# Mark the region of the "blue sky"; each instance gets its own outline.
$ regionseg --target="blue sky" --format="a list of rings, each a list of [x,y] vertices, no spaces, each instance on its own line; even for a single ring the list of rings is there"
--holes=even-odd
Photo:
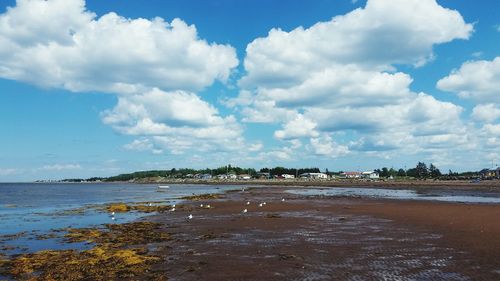
[[[269,166],[313,166],[331,170],[366,170],[383,167],[413,167],[417,161],[433,162],[442,170],[465,171],[494,166],[500,161],[500,91],[500,2],[492,0],[473,1],[439,0],[358,0],[279,1],[275,0],[240,1],[221,0],[145,1],[20,0],[1,2],[0,27],[0,181],[17,181],[74,177],[107,176],[129,171],[181,167],[215,167],[228,164],[259,168]]]

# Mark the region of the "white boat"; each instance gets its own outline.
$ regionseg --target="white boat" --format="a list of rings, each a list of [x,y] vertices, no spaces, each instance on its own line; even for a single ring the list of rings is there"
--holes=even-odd
[[[163,190],[168,189],[171,187],[167,185],[160,185],[156,188],[159,190]]]

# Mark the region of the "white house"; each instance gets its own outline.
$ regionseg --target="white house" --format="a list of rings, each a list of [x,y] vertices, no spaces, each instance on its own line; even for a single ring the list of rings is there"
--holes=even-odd
[[[293,179],[296,177],[294,175],[288,174],[282,174],[282,177],[285,179]]]
[[[300,178],[304,178],[317,179],[328,179],[328,175],[323,173],[304,173],[300,175]]]
[[[379,179],[379,174],[377,172],[373,171],[366,171],[361,173],[361,177],[365,179]]]

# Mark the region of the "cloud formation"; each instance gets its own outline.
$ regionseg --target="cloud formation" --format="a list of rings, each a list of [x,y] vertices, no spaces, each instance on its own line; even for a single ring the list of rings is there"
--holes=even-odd
[[[63,89],[75,92],[86,92],[93,91],[118,94],[118,103],[113,109],[103,112],[103,122],[123,134],[138,136],[138,140],[125,147],[129,149],[154,147],[153,152],[162,151],[151,145],[147,146],[144,142],[169,143],[161,147],[177,152],[190,148],[194,149],[211,145],[218,145],[215,140],[242,141],[241,134],[242,130],[233,116],[221,117],[216,109],[201,99],[196,93],[218,81],[226,82],[233,68],[238,65],[235,49],[228,45],[210,43],[198,37],[196,27],[178,19],[167,22],[161,18],[147,19],[129,19],[112,12],[99,17],[86,9],[84,0],[18,0],[16,6],[8,8],[6,12],[0,15],[0,77],[33,84],[41,87]]]
[[[160,18],[148,19],[128,19],[111,12],[98,18],[94,13],[86,10],[84,0],[18,0],[16,6],[10,8],[0,16],[0,77],[34,84],[45,87],[60,88],[76,92],[95,91],[117,93],[137,93],[146,88],[157,87],[167,90],[184,90],[197,91],[212,84],[215,79],[225,81],[234,67],[238,64],[234,48],[226,45],[210,44],[198,37],[196,28],[179,19],[175,19],[169,23]]]
[[[326,22],[320,22],[308,28],[299,27],[289,32],[275,28],[265,37],[256,39],[247,46],[244,64],[246,73],[238,83],[243,89],[237,98],[226,101],[226,105],[239,109],[246,122],[264,122],[281,124],[283,128],[276,131],[274,135],[279,140],[309,139],[308,149],[315,154],[343,155],[352,149],[360,151],[405,149],[410,152],[432,149],[447,143],[463,144],[464,127],[460,119],[462,108],[449,102],[442,102],[427,94],[414,92],[409,88],[413,80],[408,74],[397,71],[397,66],[403,64],[421,67],[434,58],[433,46],[459,39],[468,39],[473,31],[473,25],[465,23],[459,12],[442,7],[434,0],[412,0],[408,1],[388,0],[369,0],[364,8],[360,8]],[[333,141],[333,133],[350,132],[359,139],[340,146]]]
[[[497,57],[491,61],[482,60],[465,62],[459,69],[453,71],[447,76],[441,79],[437,83],[437,87],[442,90],[456,93],[463,98],[469,98],[481,103],[500,103],[500,97],[499,93],[500,85],[500,57]]]

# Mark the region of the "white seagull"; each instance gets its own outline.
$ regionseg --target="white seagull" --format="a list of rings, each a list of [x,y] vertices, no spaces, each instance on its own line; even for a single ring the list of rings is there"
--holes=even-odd
[[[250,205],[250,201],[248,201],[247,200],[246,205]]]
[[[175,207],[174,207],[169,211],[173,211],[171,212],[175,211]]]
[[[188,217],[189,221],[190,220],[194,217],[193,216],[191,213]]]
[[[208,209],[212,207],[208,204],[207,206],[206,204],[206,208],[208,208]]]
[[[262,207],[264,205],[261,203],[257,206]]]
[[[111,215],[114,216],[115,214],[115,212],[112,212]]]
[[[204,205],[202,204],[200,204],[200,206],[202,209]]]
[[[283,199],[280,201],[285,202],[285,198],[281,198]]]
[[[241,212],[243,213],[247,213],[248,211],[249,210],[245,209]]]

